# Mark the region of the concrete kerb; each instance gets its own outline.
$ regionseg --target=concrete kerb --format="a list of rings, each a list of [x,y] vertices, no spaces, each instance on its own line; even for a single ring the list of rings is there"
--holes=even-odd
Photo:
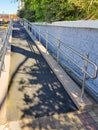
[[[12,36],[10,36],[7,48],[7,50],[4,61],[5,68],[4,69],[1,73],[0,82],[0,124],[4,124],[6,121],[5,116],[6,118],[6,100],[8,88],[9,78],[10,67],[11,53],[11,43],[10,45],[12,38]]]
[[[46,53],[46,50],[44,46],[37,40],[36,39],[32,34],[33,33],[31,33],[25,28],[27,32],[35,43],[37,47],[47,62],[50,66],[53,71],[57,77],[59,81],[60,81],[67,92],[70,96],[73,101],[80,111],[81,110],[88,110],[92,108],[92,102],[88,99],[86,95],[84,93],[84,96],[82,100],[82,102],[80,98],[81,92],[81,90],[77,85],[67,74],[61,67],[53,58],[47,51],[47,55]]]

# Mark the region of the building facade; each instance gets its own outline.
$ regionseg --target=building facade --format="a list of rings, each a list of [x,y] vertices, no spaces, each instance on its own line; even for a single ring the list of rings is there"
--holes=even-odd
[[[3,22],[7,22],[11,19],[13,19],[15,22],[18,18],[19,17],[15,14],[0,14],[0,21]]]

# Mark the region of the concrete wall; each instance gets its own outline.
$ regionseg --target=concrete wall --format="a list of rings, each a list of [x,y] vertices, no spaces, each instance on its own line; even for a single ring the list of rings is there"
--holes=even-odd
[[[98,65],[98,20],[94,21],[90,20],[92,21],[79,21],[61,22],[57,22],[50,24],[44,24],[40,25],[38,24],[34,24],[37,28],[41,30],[42,33],[43,29],[45,31],[47,31],[55,37],[60,39],[63,43],[68,45],[69,46],[70,46],[75,50],[79,52],[84,55],[86,55],[86,53],[89,53],[89,59],[91,60]],[[95,79],[88,79],[86,82],[88,87],[94,98],[98,101],[98,77]],[[64,50],[69,55],[77,62],[81,65],[83,66],[85,64],[79,58],[72,54],[68,51]],[[81,74],[74,66],[70,64],[71,65],[67,65],[71,68],[75,69],[76,72],[81,75]],[[89,65],[88,71],[91,73],[93,72],[93,70],[92,66]]]

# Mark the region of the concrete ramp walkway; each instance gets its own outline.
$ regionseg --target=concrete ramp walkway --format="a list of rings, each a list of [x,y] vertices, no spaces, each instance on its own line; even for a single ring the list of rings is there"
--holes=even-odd
[[[10,80],[9,87],[7,102],[6,107],[7,105],[6,118],[7,118],[5,123],[1,125],[0,123],[0,130],[86,130],[90,129],[94,130],[98,130],[98,110],[95,106],[93,110],[84,112],[77,111],[76,107],[55,75],[45,60],[42,56],[32,40],[30,38],[23,27],[17,22],[15,22],[13,30],[13,34],[11,58]]]
[[[8,99],[7,116],[7,120],[10,121],[14,121],[21,120],[25,118],[38,118],[46,116],[50,116],[54,114],[61,114],[74,111],[76,110],[76,108],[74,104],[59,81],[42,56],[33,42],[28,35],[25,30],[20,24],[16,22],[14,25],[13,34],[12,46],[11,63],[10,78],[11,76],[9,87]]]

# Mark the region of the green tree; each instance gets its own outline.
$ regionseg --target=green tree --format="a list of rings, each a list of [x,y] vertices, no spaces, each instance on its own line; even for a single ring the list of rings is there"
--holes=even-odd
[[[23,9],[18,11],[18,15],[21,17],[23,17],[31,21],[44,21],[48,22],[69,20],[73,20],[88,19],[98,19],[98,0],[85,0],[87,1],[83,0],[21,0],[24,1],[24,7]]]

